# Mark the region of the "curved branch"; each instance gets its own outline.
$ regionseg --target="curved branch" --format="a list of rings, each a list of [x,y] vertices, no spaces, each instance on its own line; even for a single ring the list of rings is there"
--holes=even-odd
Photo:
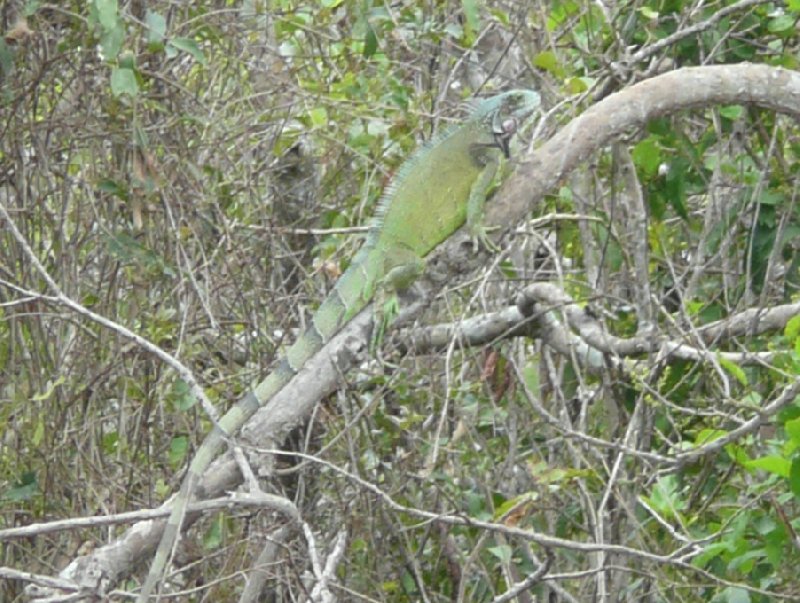
[[[514,173],[505,183],[487,209],[487,223],[502,224],[508,229],[526,218],[545,194],[578,165],[615,138],[632,128],[642,127],[650,120],[683,110],[717,105],[752,104],[800,117],[800,73],[765,65],[743,64],[685,68],[669,72],[641,82],[604,99],[576,118],[538,149],[520,162]]]

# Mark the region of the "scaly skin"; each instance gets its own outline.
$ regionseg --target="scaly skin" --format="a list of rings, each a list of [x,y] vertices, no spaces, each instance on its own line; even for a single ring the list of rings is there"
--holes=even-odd
[[[255,412],[286,386],[303,365],[372,300],[379,287],[402,289],[410,285],[423,269],[425,256],[467,222],[475,240],[491,248],[482,225],[483,211],[487,190],[495,176],[502,155],[509,157],[509,141],[521,124],[540,106],[539,94],[526,90],[514,90],[480,101],[465,122],[448,129],[418,150],[404,163],[394,181],[385,192],[363,247],[314,315],[308,328],[287,351],[267,378],[226,413],[202,443],[191,463],[173,507],[148,575],[137,601],[145,603],[161,578],[178,537],[185,512],[195,486],[221,448],[226,438],[234,435]]]

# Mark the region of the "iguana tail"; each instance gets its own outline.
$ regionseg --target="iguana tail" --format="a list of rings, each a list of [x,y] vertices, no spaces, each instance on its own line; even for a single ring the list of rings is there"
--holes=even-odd
[[[536,110],[540,102],[539,95],[533,91],[517,90],[500,94],[481,102],[467,121],[438,135],[406,161],[390,187],[385,191],[368,239],[334,289],[313,316],[311,325],[288,350],[275,369],[254,391],[243,398],[222,418],[202,444],[190,466],[174,505],[149,573],[138,600],[144,603],[160,579],[180,530],[182,519],[194,488],[228,436],[232,436],[255,412],[286,386],[307,361],[368,303],[380,282],[385,280],[400,289],[418,274],[422,257],[447,238],[466,221],[476,235],[486,238],[480,225],[486,193],[495,174],[500,153],[509,156],[509,140],[517,131],[521,122]]]
[[[383,262],[381,254],[375,251],[373,241],[369,239],[353,260],[348,270],[340,277],[331,293],[324,301],[315,313],[308,328],[288,349],[275,368],[257,387],[242,398],[220,419],[198,449],[189,467],[173,506],[147,577],[137,600],[140,603],[145,603],[161,578],[179,534],[185,513],[195,487],[221,448],[227,438],[233,436],[254,413],[284,388],[312,356],[317,352],[348,322],[367,305],[382,274]]]

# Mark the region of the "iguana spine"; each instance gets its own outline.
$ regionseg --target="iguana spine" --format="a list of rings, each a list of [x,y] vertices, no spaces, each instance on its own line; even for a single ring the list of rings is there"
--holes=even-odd
[[[514,90],[480,101],[465,121],[446,130],[421,147],[400,169],[392,184],[385,191],[363,246],[312,318],[310,326],[289,348],[266,379],[234,405],[219,421],[202,443],[191,463],[173,507],[138,601],[144,603],[160,579],[178,536],[184,515],[194,487],[219,451],[226,438],[235,434],[254,413],[285,387],[310,358],[318,351],[370,302],[381,282],[399,288],[407,286],[422,270],[422,258],[467,222],[476,237],[484,238],[481,221],[486,193],[495,175],[500,153],[509,157],[509,141],[523,121],[539,107],[539,94],[526,90]]]

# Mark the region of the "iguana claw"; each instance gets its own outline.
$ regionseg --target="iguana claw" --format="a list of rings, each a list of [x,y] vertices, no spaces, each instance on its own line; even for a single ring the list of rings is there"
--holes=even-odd
[[[491,239],[487,234],[490,232],[499,230],[499,227],[495,226],[490,227],[478,226],[473,226],[470,228],[472,233],[471,238],[474,252],[479,253],[481,246],[487,251],[491,253],[498,253],[500,249]]]
[[[383,304],[377,303],[372,334],[369,349],[370,353],[374,355],[382,343],[388,327],[399,314],[400,308],[398,297],[393,294]]]

